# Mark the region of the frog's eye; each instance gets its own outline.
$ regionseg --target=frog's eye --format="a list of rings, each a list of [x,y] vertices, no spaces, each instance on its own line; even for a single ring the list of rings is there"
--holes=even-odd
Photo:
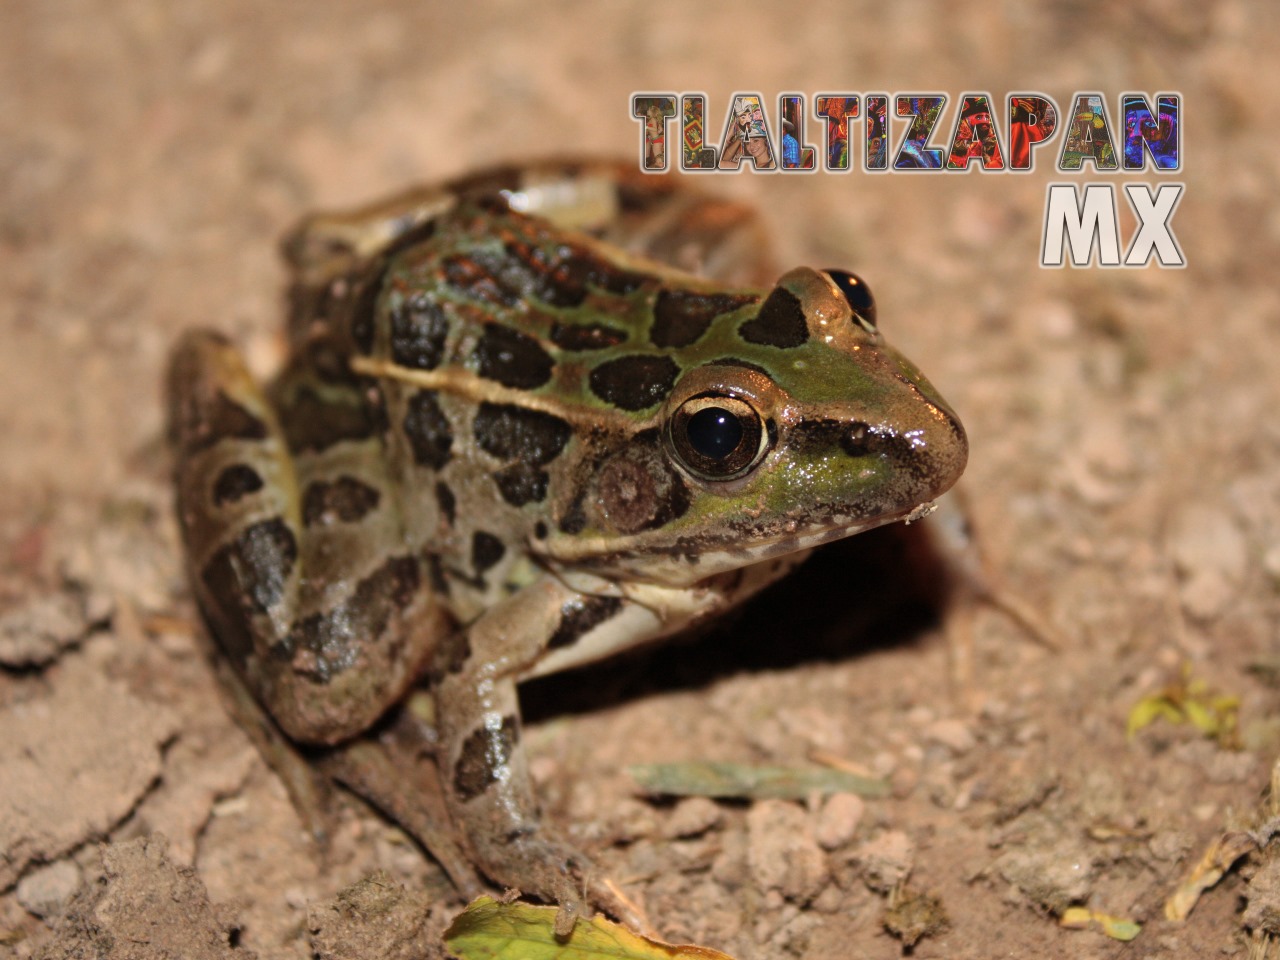
[[[684,401],[668,422],[668,437],[676,456],[691,473],[708,480],[728,480],[742,476],[758,463],[767,451],[767,434],[761,417],[754,408],[739,398],[716,394],[704,394]]]
[[[867,283],[861,278],[852,272],[836,269],[829,269],[825,271],[839,289],[860,324],[871,333],[875,332],[877,325],[876,307],[874,298]]]

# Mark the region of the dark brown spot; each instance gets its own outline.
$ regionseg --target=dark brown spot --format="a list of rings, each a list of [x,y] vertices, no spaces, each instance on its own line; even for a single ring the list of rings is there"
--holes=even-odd
[[[579,533],[586,527],[587,519],[584,507],[585,489],[582,489],[577,495],[559,520],[558,527],[561,532],[571,535]]]
[[[282,600],[285,594],[286,584],[297,560],[297,541],[284,520],[277,518],[257,522],[243,530],[234,541],[219,548],[212,556],[202,572],[202,579],[209,593],[215,597],[240,597],[246,608],[246,612],[263,613]]]
[[[438,471],[449,461],[453,439],[450,424],[439,404],[436,391],[420,390],[409,399],[403,425],[404,432],[410,444],[415,463]]]
[[[535,338],[500,324],[492,323],[486,326],[483,334],[473,353],[480,376],[514,389],[534,389],[549,382],[555,362]]]
[[[549,481],[549,475],[545,469],[518,460],[493,474],[493,478],[503,499],[512,506],[520,507],[533,502],[540,502],[545,499]]]
[[[602,349],[618,345],[627,339],[626,331],[602,323],[578,324],[557,321],[553,324],[550,334],[550,340],[562,349],[572,351],[581,351]]]
[[[442,360],[448,331],[448,321],[442,308],[438,303],[417,296],[403,304],[391,314],[391,356],[396,364],[417,369],[430,370],[436,368]]]
[[[449,527],[453,527],[456,519],[456,499],[450,487],[442,481],[438,481],[435,486],[435,493],[439,511]]]
[[[186,453],[191,454],[210,447],[224,439],[263,440],[268,434],[266,424],[221,391],[217,391],[211,403],[205,404],[181,395],[175,404],[174,428],[179,442]]]
[[[607,403],[628,411],[639,411],[651,407],[665,399],[675,382],[679,369],[674,360],[666,356],[632,355],[605,362],[591,371],[589,381],[592,392]]]
[[[245,464],[235,464],[222,470],[215,481],[213,489],[213,500],[216,505],[221,506],[238,501],[245,496],[263,488],[263,480],[256,470]]]
[[[431,587],[436,594],[443,597],[448,597],[452,591],[444,570],[443,562],[439,556],[431,553],[428,557],[428,567]]]
[[[303,517],[305,526],[326,525],[337,522],[350,523],[359,521],[376,508],[380,500],[380,494],[376,489],[351,476],[344,475],[333,481],[315,481],[307,487],[303,500]]]
[[[756,316],[739,326],[739,335],[749,342],[782,348],[792,348],[802,345],[808,338],[808,326],[800,301],[794,294],[782,287],[776,287],[764,302]]]
[[[464,803],[482,794],[491,784],[497,781],[510,761],[520,740],[518,720],[513,716],[505,716],[496,730],[484,725],[473,731],[463,742],[454,768],[453,787],[456,796]]]
[[[480,576],[500,561],[505,554],[506,550],[505,545],[498,537],[483,531],[478,531],[473,534],[472,541],[471,560],[476,576]]]
[[[443,639],[433,658],[432,669],[437,679],[445,675],[461,673],[466,667],[472,653],[467,631],[458,630]]]
[[[736,310],[759,299],[752,295],[712,294],[675,290],[663,290],[657,297],[654,307],[654,320],[649,336],[654,345],[663,348],[677,348],[687,346],[702,338],[717,315]]]
[[[361,581],[351,595],[326,612],[315,614],[301,621],[281,645],[280,655],[288,657],[300,648],[310,651],[315,657],[308,659],[307,675],[317,682],[325,683],[354,664],[369,646],[380,642],[393,615],[410,603],[420,584],[419,564],[411,557],[393,557]]]
[[[282,418],[282,423],[288,447],[293,452],[320,452],[340,442],[366,439],[376,434],[381,426],[380,412],[352,391],[343,391],[334,399],[326,399],[310,387],[304,386],[296,391]]]
[[[535,538],[541,540],[546,538],[548,534],[548,529],[544,521],[539,521],[535,524],[534,533]]]
[[[571,645],[600,624],[616,615],[623,606],[623,598],[602,596],[586,596],[580,595],[562,604],[560,623],[547,644],[548,649],[554,649]]]
[[[481,449],[500,460],[507,461],[517,460],[527,465],[541,465],[550,462],[563,450],[571,435],[570,424],[555,415],[511,405],[481,403],[473,424],[474,436]]]

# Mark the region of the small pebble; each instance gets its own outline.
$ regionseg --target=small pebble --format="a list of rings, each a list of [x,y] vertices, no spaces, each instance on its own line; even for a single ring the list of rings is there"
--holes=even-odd
[[[815,826],[815,839],[822,848],[829,851],[840,848],[852,840],[865,813],[866,803],[860,796],[850,793],[836,793],[828,798],[819,812]]]
[[[16,896],[22,907],[35,916],[44,918],[60,914],[82,884],[82,875],[79,866],[73,861],[63,859],[41,867],[27,874],[17,885]]]
[[[719,825],[723,818],[723,811],[714,801],[705,797],[692,797],[680,800],[663,826],[663,836],[669,839],[688,838],[698,836]]]

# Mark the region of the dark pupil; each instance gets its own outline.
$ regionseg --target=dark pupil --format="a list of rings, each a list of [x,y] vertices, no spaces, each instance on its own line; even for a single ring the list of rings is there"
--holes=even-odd
[[[868,285],[858,275],[842,270],[830,269],[826,271],[836,283],[852,310],[860,314],[872,325],[876,325],[876,305]]]
[[[686,434],[691,447],[699,454],[710,459],[719,460],[734,452],[742,440],[743,430],[741,423],[729,411],[718,407],[711,406],[702,408],[687,420]]]

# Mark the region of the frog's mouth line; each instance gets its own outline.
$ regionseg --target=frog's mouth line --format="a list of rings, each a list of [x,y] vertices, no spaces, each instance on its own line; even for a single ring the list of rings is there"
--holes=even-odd
[[[714,574],[782,558],[899,521],[910,523],[922,518],[937,509],[934,500],[900,510],[855,518],[846,523],[816,525],[808,532],[795,520],[777,520],[776,524],[791,529],[744,538],[740,532],[679,538],[670,544],[647,544],[641,536],[631,537],[626,544],[613,543],[610,548],[592,549],[593,544],[576,541],[569,550],[550,548],[548,557],[557,562],[597,568],[625,568],[635,571],[679,570],[679,583],[692,582]]]

